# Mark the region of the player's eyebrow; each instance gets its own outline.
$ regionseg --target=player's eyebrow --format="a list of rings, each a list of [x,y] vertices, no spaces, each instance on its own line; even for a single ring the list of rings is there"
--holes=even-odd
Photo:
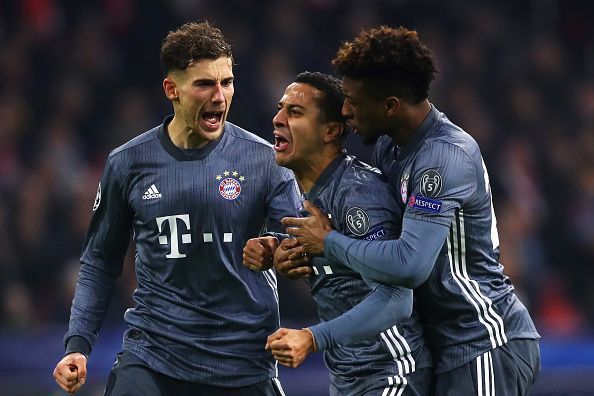
[[[286,106],[289,110],[292,110],[297,108],[301,109],[305,109],[305,107],[301,105],[297,104],[290,104]]]
[[[198,78],[194,80],[193,81],[194,84],[198,83],[203,84],[215,84],[219,80],[212,78]],[[231,82],[234,80],[234,76],[231,76],[220,79],[221,83],[226,83]]]
[[[207,84],[211,85],[216,83],[217,82],[213,79],[209,78],[198,78],[192,81],[193,84]]]
[[[297,104],[290,104],[292,103],[286,104],[287,103],[280,101],[282,102],[278,102],[278,106],[279,108],[282,107],[289,109],[287,110],[292,110],[297,108],[302,109],[306,109],[303,105]]]

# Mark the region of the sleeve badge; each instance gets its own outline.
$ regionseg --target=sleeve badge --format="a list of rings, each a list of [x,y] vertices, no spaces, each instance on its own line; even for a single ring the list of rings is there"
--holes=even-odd
[[[440,174],[435,170],[431,169],[424,172],[421,176],[420,187],[420,191],[423,196],[428,197],[437,197],[441,191],[442,187],[442,178]]]
[[[100,181],[99,183],[96,195],[93,206],[92,211],[95,212],[100,205],[101,201],[101,186]]]
[[[369,230],[370,226],[370,221],[368,216],[365,211],[360,208],[356,207],[352,207],[347,211],[346,216],[346,221],[348,229],[356,236],[362,236],[366,234]]]

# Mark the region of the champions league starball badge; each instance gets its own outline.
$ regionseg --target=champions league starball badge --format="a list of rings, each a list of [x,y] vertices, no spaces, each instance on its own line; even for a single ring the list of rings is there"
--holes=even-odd
[[[435,170],[431,169],[424,172],[421,176],[421,181],[420,190],[422,195],[426,197],[437,197],[441,191],[442,187],[442,178],[440,174]]]
[[[370,226],[370,221],[368,216],[364,210],[360,208],[356,207],[352,207],[347,211],[346,216],[346,221],[348,229],[356,236],[362,236],[366,234],[369,230]]]
[[[223,175],[217,175],[216,179],[221,181],[219,185],[219,192],[224,199],[229,200],[234,200],[240,195],[241,191],[241,186],[240,182],[245,180],[244,176],[236,177],[240,174],[236,171],[231,172],[224,170]],[[226,176],[224,180],[222,176]]]

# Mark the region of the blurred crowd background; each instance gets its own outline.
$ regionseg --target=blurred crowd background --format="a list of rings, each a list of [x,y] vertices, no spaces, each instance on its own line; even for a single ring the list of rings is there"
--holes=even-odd
[[[573,0],[434,1],[246,0],[91,0],[11,0],[0,2],[0,345],[10,345],[33,334],[52,346],[48,368],[59,359],[79,264],[78,260],[102,168],[109,151],[160,122],[173,110],[163,94],[159,50],[165,33],[188,21],[206,19],[220,27],[233,45],[235,62],[235,94],[229,120],[272,141],[271,119],[286,85],[302,70],[333,72],[330,62],[340,44],[366,28],[382,24],[415,28],[434,54],[439,72],[430,92],[430,101],[479,141],[491,179],[501,241],[501,260],[517,291],[530,310],[545,341],[587,339],[594,329],[594,78],[594,2]],[[281,283],[281,314],[285,325],[304,326],[316,320],[305,285],[287,281]],[[130,293],[136,283],[130,254],[104,328],[122,327],[122,311],[132,304]],[[353,136],[349,144],[351,152],[368,161],[371,150]],[[0,363],[0,392],[8,387],[11,364]]]

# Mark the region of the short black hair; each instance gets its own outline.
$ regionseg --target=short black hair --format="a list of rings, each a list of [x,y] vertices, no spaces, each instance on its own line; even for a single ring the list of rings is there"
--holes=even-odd
[[[410,30],[403,27],[393,28],[385,26],[361,32],[352,42],[345,42],[339,49],[335,57],[332,61],[339,75],[362,81],[371,87],[371,93],[377,96],[398,96],[412,103],[418,103],[427,98],[430,84],[437,71],[430,50],[419,41],[418,33],[414,30]]]
[[[228,57],[232,59],[232,55],[231,46],[222,34],[221,30],[213,26],[208,21],[199,23],[195,22],[186,23],[174,31],[170,31],[164,39],[162,43],[161,52],[161,60],[165,75],[174,70],[184,70],[189,66],[203,59],[217,59],[221,57]]]
[[[341,113],[344,100],[344,97],[342,91],[342,82],[337,78],[331,75],[318,72],[313,72],[305,71],[297,75],[294,81],[297,83],[302,83],[310,85],[325,94],[319,99],[318,104],[321,110],[321,114],[325,121],[334,121],[344,123],[345,120]]]

